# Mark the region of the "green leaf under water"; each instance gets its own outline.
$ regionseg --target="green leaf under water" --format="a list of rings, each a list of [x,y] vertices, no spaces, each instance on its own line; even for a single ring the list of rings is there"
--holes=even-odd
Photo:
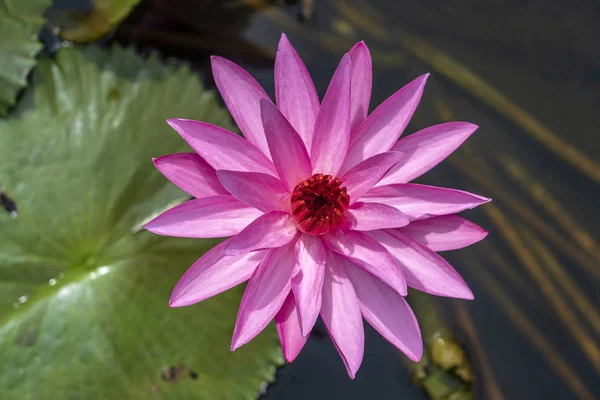
[[[60,34],[64,39],[76,42],[89,42],[100,38],[124,19],[131,13],[140,0],[94,0],[91,10],[85,12],[73,10],[62,10],[62,19],[66,19],[64,28]]]
[[[254,398],[262,382],[273,378],[274,369],[282,360],[272,329],[233,354],[228,349],[241,293],[240,287],[194,306],[178,309],[168,309],[169,294],[182,273],[216,241],[166,238],[138,230],[141,223],[185,196],[155,170],[150,157],[186,150],[180,137],[165,124],[166,117],[196,118],[229,128],[228,114],[217,105],[214,93],[203,90],[200,81],[186,69],[166,67],[154,58],[145,62],[129,50],[114,47],[109,53],[93,47],[82,50],[62,49],[55,60],[41,59],[32,108],[19,118],[0,122],[0,184],[17,204],[18,218],[0,211],[0,399],[123,399],[174,398],[219,399]]]
[[[0,116],[5,116],[9,108],[14,105],[17,95],[27,84],[27,75],[36,63],[36,56],[43,46],[38,39],[38,33],[45,21],[42,15],[51,2],[50,0],[0,0]]]

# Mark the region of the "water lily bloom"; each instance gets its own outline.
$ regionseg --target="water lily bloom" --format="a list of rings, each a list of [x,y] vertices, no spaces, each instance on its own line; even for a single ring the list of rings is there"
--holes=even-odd
[[[453,122],[427,128],[398,141],[418,105],[428,74],[417,78],[368,114],[372,79],[370,51],[362,41],[343,56],[321,103],[308,71],[286,36],[282,35],[275,62],[275,103],[245,70],[224,58],[212,57],[212,67],[217,87],[245,139],[220,127],[197,121],[171,118],[168,122],[196,152],[167,155],[154,160],[156,166],[169,180],[195,198],[168,210],[144,226],[159,235],[199,238],[229,237],[194,263],[176,285],[169,303],[173,308],[197,303],[248,280],[233,332],[232,351],[256,337],[274,318],[285,358],[290,362],[299,354],[319,315],[352,378],[362,362],[364,343],[363,319],[414,362],[420,360],[423,349],[419,326],[406,300],[407,286],[439,296],[473,299],[472,292],[454,269],[435,252],[462,248],[483,239],[488,232],[455,214],[487,202],[487,198],[459,190],[407,183],[429,170],[460,146],[478,128],[471,123]]]

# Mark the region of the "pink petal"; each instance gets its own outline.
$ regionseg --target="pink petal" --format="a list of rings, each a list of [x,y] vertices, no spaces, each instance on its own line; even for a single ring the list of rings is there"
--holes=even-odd
[[[259,217],[251,223],[243,230],[229,241],[224,251],[226,255],[236,255],[263,249],[273,248],[282,246],[288,243],[296,237],[297,231],[296,225],[289,213],[281,211],[271,211]]]
[[[314,173],[330,174],[336,176],[343,162],[348,146],[350,134],[350,86],[351,66],[350,57],[346,54],[342,59],[332,79],[321,106],[319,110],[315,124],[313,142],[311,146],[311,159]]]
[[[488,231],[473,223],[456,215],[445,215],[412,222],[408,225],[400,229],[400,232],[414,240],[425,245],[435,252],[459,249],[469,246],[484,239],[487,235]]]
[[[360,304],[362,314],[369,323],[376,330],[387,340],[395,346],[413,361],[417,362],[421,359],[423,352],[423,343],[419,326],[416,318],[409,305],[404,298],[376,279],[371,275],[357,268],[348,268],[347,270]]]
[[[297,262],[300,267],[298,274],[292,280],[292,290],[296,299],[300,325],[301,325],[302,335],[307,336],[313,327],[319,314],[321,307],[321,294],[323,285],[326,250],[319,237],[306,234],[302,234],[296,245],[296,252]]]
[[[281,112],[298,133],[309,151],[312,142],[314,125],[319,108],[319,99],[313,82],[303,62],[285,34],[282,34],[279,44],[275,62],[275,91],[277,106]],[[274,154],[273,149],[270,154]]]
[[[198,238],[211,238],[232,236],[240,232],[255,219],[262,215],[261,211],[246,205],[229,195],[220,195],[187,201],[166,211],[144,225],[144,228],[156,234],[168,236]]]
[[[309,336],[302,336],[296,306],[293,294],[290,292],[279,312],[276,314],[275,319],[277,331],[279,336],[284,356],[287,362],[293,362],[305,344]]]
[[[347,191],[350,196],[350,205],[359,200],[366,192],[370,190],[389,169],[404,157],[403,153],[391,152],[386,152],[369,158],[360,163],[343,174],[340,178],[343,186],[347,188]]]
[[[241,67],[226,59],[212,55],[211,60],[212,70],[215,82],[220,93],[226,105],[238,126],[248,141],[258,148],[268,157],[270,157],[268,146],[264,133],[260,113],[260,107],[259,103],[263,99],[270,101],[269,97],[263,89],[253,77]]]
[[[383,103],[353,132],[342,170],[346,170],[366,159],[380,153],[389,151],[396,142],[408,124],[421,98],[425,83],[429,75],[427,74],[416,79],[398,91]]]
[[[251,277],[243,297],[238,313],[231,346],[232,351],[247,343],[262,331],[271,321],[281,308],[291,289],[290,281],[294,270],[296,258],[294,248],[295,242],[275,249],[268,250],[262,261]]]
[[[226,256],[222,251],[229,241],[226,240],[213,248],[191,266],[186,272],[173,290],[169,303],[169,307],[181,307],[197,303],[223,292],[249,279],[266,252],[262,251],[235,256]]]
[[[353,379],[361,364],[364,352],[364,331],[359,303],[352,285],[349,279],[345,262],[342,258],[328,251],[323,290],[321,317],[337,350],[345,365],[349,376]]]
[[[369,232],[368,235],[382,245],[397,259],[409,286],[424,292],[441,296],[473,300],[473,294],[461,277],[455,269],[432,250],[402,234],[397,230],[381,230]]]
[[[368,203],[356,202],[346,212],[346,219],[341,228],[363,231],[402,227],[406,226],[409,222],[408,218],[404,214],[393,207],[387,205],[375,203]]]
[[[348,53],[350,57],[352,66],[351,81],[351,94],[350,117],[351,122],[350,127],[352,133],[361,124],[368,115],[372,86],[372,65],[371,56],[368,48],[362,40],[354,46]]]
[[[196,198],[201,198],[219,195],[224,195],[229,194],[222,186],[217,178],[215,170],[198,155],[194,153],[179,153],[162,156],[153,160],[155,166],[163,175],[179,188]]]
[[[246,140],[239,136],[222,128],[213,125],[198,121],[179,119],[169,119],[168,122],[199,155],[216,170],[224,169],[229,170],[268,173],[277,177],[276,171],[270,160],[258,149]]]
[[[361,232],[355,231],[344,231],[337,229],[322,237],[325,245],[331,250],[344,256],[349,260],[367,272],[373,275],[388,285],[402,296],[407,295],[407,283],[395,258],[380,244],[369,236]]]
[[[473,208],[490,201],[490,199],[464,191],[417,184],[396,184],[383,186],[373,188],[363,195],[360,201],[367,202],[375,202],[389,205],[396,208],[406,214],[411,221],[444,215],[453,214],[469,209]]]
[[[218,178],[224,187],[234,196],[242,202],[265,212],[281,210],[289,211],[290,205],[290,194],[278,179],[270,175],[260,173],[219,170],[217,173]]]
[[[283,184],[291,190],[300,182],[311,176],[311,163],[308,153],[302,140],[298,134],[277,108],[276,106],[271,103],[266,101],[261,101],[261,112],[266,136],[276,169]]]
[[[478,127],[474,124],[463,122],[451,122],[430,127],[408,136],[398,141],[392,148],[393,151],[398,151],[403,153],[407,156],[402,162],[393,167],[377,185],[378,186],[409,182],[425,173],[442,161],[459,147]]]

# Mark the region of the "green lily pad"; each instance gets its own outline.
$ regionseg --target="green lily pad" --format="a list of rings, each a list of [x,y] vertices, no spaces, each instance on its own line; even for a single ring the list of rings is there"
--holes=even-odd
[[[52,10],[51,16],[51,20],[61,26],[61,36],[67,40],[81,43],[95,40],[100,38],[129,15],[141,0],[94,0],[90,9],[86,11],[71,9]]]
[[[38,33],[45,21],[42,15],[50,4],[50,0],[0,0],[0,116],[5,116],[9,108],[14,105],[17,95],[27,84],[27,76],[36,63],[36,56],[43,46],[38,39]]]
[[[164,67],[157,59],[142,60],[131,51],[115,47],[109,53],[94,47],[83,49],[61,49],[55,61],[41,59],[33,101],[35,108],[25,111],[20,118],[0,122],[0,184],[17,204],[18,218],[0,211],[0,399],[150,399],[252,399],[264,381],[273,379],[274,368],[282,362],[275,334],[272,329],[234,353],[228,350],[241,294],[241,287],[194,306],[178,309],[167,308],[170,292],[186,268],[217,242],[213,241],[158,237],[138,228],[145,220],[186,196],[156,171],[150,157],[186,150],[181,139],[164,123],[167,117],[195,118],[229,127],[228,113],[217,105],[214,93],[203,90],[200,81],[185,68]]]

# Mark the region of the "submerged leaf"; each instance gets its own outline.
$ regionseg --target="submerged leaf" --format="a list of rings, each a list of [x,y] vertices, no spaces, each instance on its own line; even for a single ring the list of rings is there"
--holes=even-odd
[[[0,58],[1,62],[0,75],[0,116],[6,115],[7,109],[15,104],[15,100],[19,91],[27,85],[27,76],[36,63],[35,57],[42,47],[38,39],[38,33],[45,21],[42,15],[51,2],[50,0],[0,0]]]
[[[56,10],[53,14],[57,17],[59,21],[67,20],[59,24],[65,26],[60,35],[67,40],[77,42],[87,42],[95,40],[101,37],[118,24],[130,14],[141,0],[93,0],[92,9],[87,11],[69,10]]]
[[[203,90],[199,80],[187,70],[164,67],[155,58],[144,62],[131,51],[115,47],[108,53],[93,47],[82,50],[62,49],[55,62],[45,59],[39,64],[41,82],[34,91],[34,109],[25,112],[20,119],[0,122],[0,180],[3,189],[18,206],[17,218],[0,212],[0,398],[67,398],[74,393],[83,398],[112,398],[147,399],[157,392],[165,398],[253,398],[262,382],[273,378],[273,369],[281,360],[273,330],[233,354],[228,351],[241,291],[236,289],[190,308],[168,309],[169,294],[183,271],[216,242],[158,237],[137,230],[141,223],[185,196],[153,168],[151,156],[187,150],[164,121],[171,116],[206,120],[229,128],[227,113],[217,105],[214,94]]]

